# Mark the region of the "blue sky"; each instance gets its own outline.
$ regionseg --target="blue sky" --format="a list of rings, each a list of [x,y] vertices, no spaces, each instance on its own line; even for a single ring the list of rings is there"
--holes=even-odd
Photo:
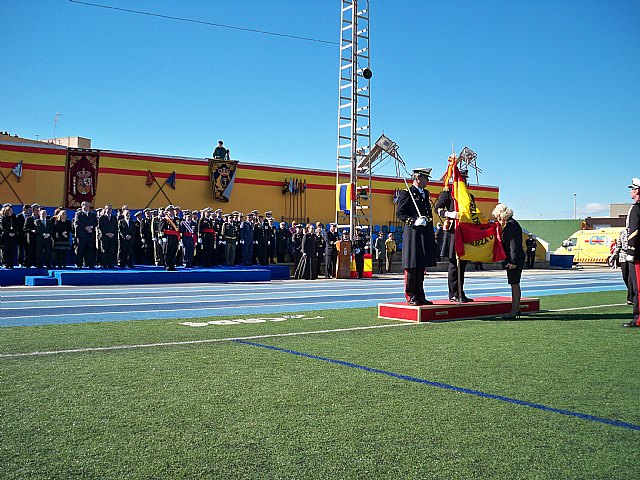
[[[477,152],[481,184],[500,186],[502,201],[513,207],[517,219],[573,218],[574,192],[579,215],[607,215],[609,203],[629,202],[629,178],[640,177],[640,3],[636,1],[455,1],[451,2],[371,0],[372,133],[375,139],[383,131],[397,143],[408,165],[433,167],[440,176],[453,142],[458,152],[465,144]],[[234,158],[244,162],[335,169],[337,125],[338,45],[301,41],[102,9],[61,0],[3,0],[0,22],[3,67],[0,76],[0,130],[28,137],[52,138],[55,113],[61,113],[56,136],[89,136],[95,148],[199,157],[209,156],[218,139],[224,139]],[[340,1],[334,0],[180,0],[94,0],[100,4],[338,42],[339,38]]]

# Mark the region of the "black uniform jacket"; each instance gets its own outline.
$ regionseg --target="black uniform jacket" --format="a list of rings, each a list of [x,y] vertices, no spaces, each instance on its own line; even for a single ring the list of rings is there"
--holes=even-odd
[[[396,215],[398,219],[404,222],[403,232],[402,263],[403,268],[424,268],[436,265],[436,248],[432,217],[431,209],[429,201],[429,192],[425,189],[425,199],[415,186],[411,186],[409,190],[401,191],[398,200]],[[427,224],[423,226],[415,226],[414,221],[421,215],[427,217]],[[419,212],[417,212],[411,196],[415,199]]]

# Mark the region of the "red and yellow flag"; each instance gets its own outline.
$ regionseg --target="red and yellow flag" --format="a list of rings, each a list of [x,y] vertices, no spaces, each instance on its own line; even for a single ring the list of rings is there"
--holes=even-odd
[[[499,224],[487,220],[477,206],[460,174],[456,162],[452,164],[453,183],[453,195],[459,216],[456,222],[455,237],[455,243],[456,253],[461,260],[490,263],[500,261],[506,258],[500,239],[500,229]]]

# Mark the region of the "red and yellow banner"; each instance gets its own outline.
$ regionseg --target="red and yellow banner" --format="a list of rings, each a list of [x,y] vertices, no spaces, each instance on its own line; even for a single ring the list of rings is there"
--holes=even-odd
[[[500,239],[500,226],[494,222],[488,222],[478,207],[473,197],[469,192],[466,184],[460,175],[457,165],[453,162],[453,194],[456,204],[456,209],[458,216],[455,232],[455,243],[456,253],[461,260],[490,263],[504,260],[505,256]]]

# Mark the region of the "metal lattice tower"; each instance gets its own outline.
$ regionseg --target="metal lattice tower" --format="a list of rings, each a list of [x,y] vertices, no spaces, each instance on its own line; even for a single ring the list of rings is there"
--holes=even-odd
[[[342,182],[340,176],[349,173],[349,181],[356,189],[355,200],[351,200],[350,215],[345,215],[341,210],[336,213],[336,223],[342,228],[349,227],[350,237],[354,238],[354,229],[356,225],[371,225],[371,169],[359,172],[357,167],[360,160],[369,154],[371,147],[370,112],[370,81],[371,77],[369,43],[369,0],[341,0],[340,51],[337,155],[336,188]]]

